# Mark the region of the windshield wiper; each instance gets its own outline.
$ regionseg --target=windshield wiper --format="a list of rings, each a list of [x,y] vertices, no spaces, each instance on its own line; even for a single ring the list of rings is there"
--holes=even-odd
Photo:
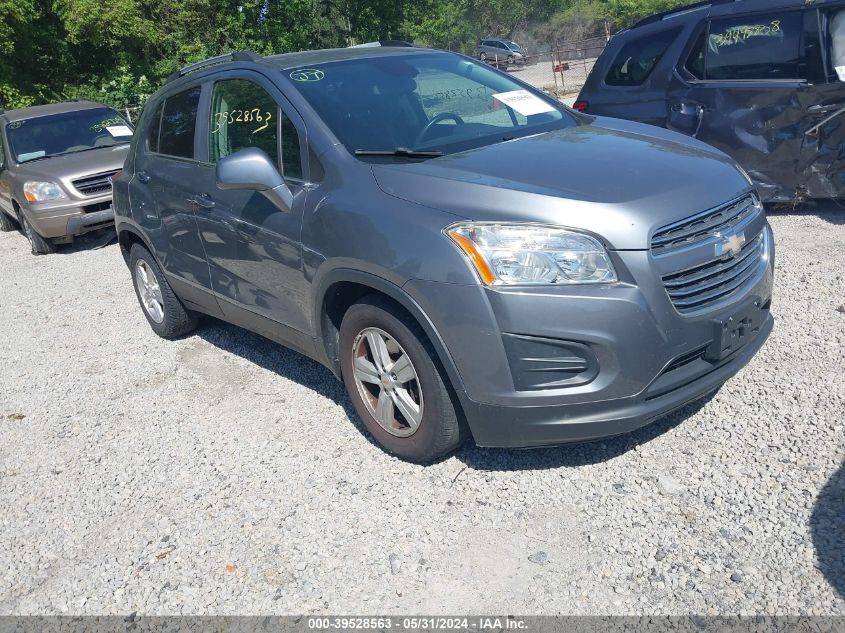
[[[443,152],[434,150],[430,151],[422,150],[415,150],[403,147],[398,147],[392,150],[380,150],[358,149],[354,151],[355,156],[391,156],[411,158],[433,158],[443,156]]]

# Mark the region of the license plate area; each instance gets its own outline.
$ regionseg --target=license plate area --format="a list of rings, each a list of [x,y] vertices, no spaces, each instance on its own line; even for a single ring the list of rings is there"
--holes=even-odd
[[[729,315],[712,320],[713,340],[705,353],[705,358],[710,361],[720,361],[735,353],[756,337],[764,321],[766,314],[759,299],[747,304],[742,308]]]

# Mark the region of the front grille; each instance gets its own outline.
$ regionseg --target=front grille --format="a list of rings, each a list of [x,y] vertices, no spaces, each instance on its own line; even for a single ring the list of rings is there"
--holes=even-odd
[[[725,260],[720,258],[690,269],[664,276],[663,283],[674,306],[680,312],[689,312],[702,309],[719,302],[738,290],[756,274],[760,260],[765,255],[765,233],[761,232],[756,238],[746,243],[739,255],[731,259]]]
[[[110,179],[117,171],[112,172],[102,173],[72,181],[73,185],[81,194],[91,196],[112,191],[112,184]]]
[[[754,200],[751,196],[747,197],[714,210],[710,210],[662,228],[656,232],[651,241],[651,248],[656,255],[679,248],[693,245],[709,238],[715,233],[736,225],[751,217],[759,212]]]
[[[662,280],[670,300],[679,313],[690,313],[706,309],[717,304],[743,288],[745,284],[754,280],[759,270],[759,263],[766,255],[767,241],[762,209],[752,195],[661,228],[654,234],[651,244],[652,254],[664,264]],[[700,263],[690,266],[690,253],[707,252],[708,241],[716,245],[720,234],[725,235],[740,232],[747,240],[739,253],[732,257],[716,256],[715,248],[709,252],[711,256]],[[670,262],[676,259],[686,262],[673,271]]]
[[[111,208],[112,204],[109,200],[104,202],[96,203],[82,206],[82,208],[85,213],[92,213],[106,210]]]

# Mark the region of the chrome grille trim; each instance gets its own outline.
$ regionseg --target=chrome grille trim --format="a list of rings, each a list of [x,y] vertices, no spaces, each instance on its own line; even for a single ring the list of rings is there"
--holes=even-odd
[[[102,173],[77,179],[72,181],[73,186],[83,195],[90,196],[111,192],[112,188],[111,178],[118,170]]]
[[[713,234],[752,218],[759,212],[752,196],[748,195],[720,207],[703,212],[680,221],[663,227],[654,233],[651,242],[651,249],[656,256],[677,248],[686,247],[711,238]]]

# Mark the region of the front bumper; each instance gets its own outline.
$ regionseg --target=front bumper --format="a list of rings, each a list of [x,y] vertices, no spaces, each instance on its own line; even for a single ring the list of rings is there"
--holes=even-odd
[[[654,276],[654,265],[647,251],[614,252],[620,283],[607,287],[568,287],[539,289],[497,288],[414,281],[404,286],[435,325],[461,383],[455,385],[476,443],[483,446],[528,447],[582,441],[629,432],[706,395],[737,373],[763,345],[774,325],[769,310],[773,288],[773,249],[769,261],[761,263],[758,276],[739,295],[720,308],[694,315],[682,315],[673,308],[662,282]],[[743,329],[742,342],[727,349],[716,325],[735,317],[741,321],[749,314],[754,327]]]
[[[114,214],[110,196],[100,199],[93,199],[84,203],[61,201],[65,204],[32,204],[24,210],[27,219],[36,231],[45,238],[56,239],[78,236],[89,232],[108,227],[114,225]]]

